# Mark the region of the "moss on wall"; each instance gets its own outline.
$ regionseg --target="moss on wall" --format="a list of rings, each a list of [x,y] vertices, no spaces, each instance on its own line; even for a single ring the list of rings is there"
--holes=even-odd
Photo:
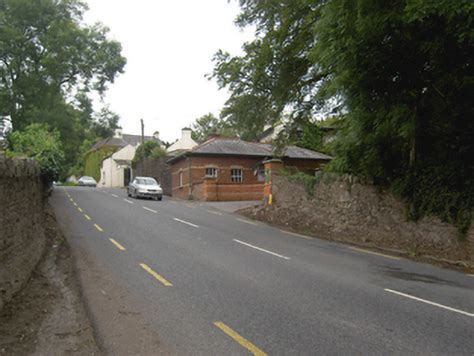
[[[107,157],[119,149],[119,147],[115,146],[103,146],[98,149],[94,151],[91,151],[87,153],[84,159],[84,175],[90,176],[94,178],[98,183],[101,178],[100,169],[102,161]]]

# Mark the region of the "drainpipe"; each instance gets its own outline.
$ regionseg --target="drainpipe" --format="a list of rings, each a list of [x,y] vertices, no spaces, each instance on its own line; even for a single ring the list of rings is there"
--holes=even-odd
[[[189,180],[188,178],[189,184],[189,200],[192,200],[193,198],[192,193],[193,195],[192,178],[192,159],[190,155],[188,158],[188,162]]]

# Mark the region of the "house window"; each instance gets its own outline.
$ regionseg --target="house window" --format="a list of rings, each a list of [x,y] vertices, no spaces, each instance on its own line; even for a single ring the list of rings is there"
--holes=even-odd
[[[183,173],[181,170],[179,173],[179,187],[182,188],[183,186]]]
[[[242,169],[231,169],[231,181],[233,182],[237,182],[239,183],[243,181],[243,174]]]
[[[217,168],[213,167],[206,167],[205,172],[205,176],[208,177],[217,178]]]
[[[261,168],[258,168],[256,173],[257,177],[257,180],[260,182],[264,182],[265,180],[265,169],[263,167],[259,167]]]

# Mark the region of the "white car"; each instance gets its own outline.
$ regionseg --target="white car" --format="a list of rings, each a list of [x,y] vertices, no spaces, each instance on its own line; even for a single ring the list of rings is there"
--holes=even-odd
[[[141,197],[146,198],[151,198],[155,200],[162,200],[163,192],[161,187],[154,178],[148,177],[135,177],[129,185],[127,189],[127,195],[130,197],[137,198]]]
[[[83,186],[96,187],[97,183],[94,178],[87,176],[82,176],[78,181],[77,185],[79,186]]]

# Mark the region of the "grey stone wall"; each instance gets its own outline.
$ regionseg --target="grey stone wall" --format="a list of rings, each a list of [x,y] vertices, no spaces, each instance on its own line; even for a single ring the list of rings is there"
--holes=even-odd
[[[368,184],[363,183],[351,177],[338,177],[331,175],[324,175],[314,188],[314,195],[309,194],[303,184],[291,182],[285,177],[277,176],[274,180],[273,190],[274,206],[265,207],[265,214],[269,219],[284,225],[290,226],[333,240],[357,243],[407,251],[411,254],[429,256],[456,261],[460,260],[474,262],[474,229],[472,225],[467,237],[460,241],[457,229],[451,224],[445,223],[434,217],[426,217],[417,222],[406,220],[405,205],[402,200],[390,193]]]
[[[0,309],[9,301],[16,292],[20,290],[29,279],[33,270],[39,261],[44,251],[45,239],[43,224],[44,198],[39,168],[33,161],[26,159],[16,159],[5,158],[0,152]]]

